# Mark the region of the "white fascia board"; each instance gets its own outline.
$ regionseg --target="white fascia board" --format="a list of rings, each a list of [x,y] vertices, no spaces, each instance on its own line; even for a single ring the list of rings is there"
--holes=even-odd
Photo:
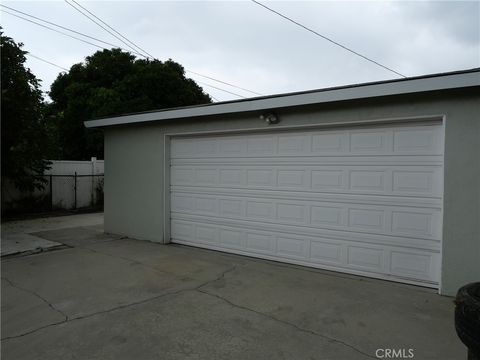
[[[423,78],[416,78],[399,81],[369,84],[292,94],[278,95],[230,102],[164,110],[87,121],[83,122],[87,128],[104,127],[108,126],[187,118],[265,110],[272,110],[289,107],[358,99],[363,99],[384,96],[407,94],[431,91],[480,86],[480,71],[463,73],[449,74]]]

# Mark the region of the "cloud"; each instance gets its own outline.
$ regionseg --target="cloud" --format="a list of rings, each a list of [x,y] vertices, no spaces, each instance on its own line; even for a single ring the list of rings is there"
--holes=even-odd
[[[395,75],[328,42],[292,24],[249,1],[223,1],[197,2],[177,1],[135,2],[131,1],[115,2],[92,1],[83,4],[97,15],[149,52],[163,60],[171,58],[189,69],[266,94],[279,93],[393,78]],[[480,66],[479,2],[404,2],[345,2],[341,1],[304,2],[270,1],[267,5],[329,37],[383,64],[409,76]],[[6,34],[25,43],[25,49],[67,68],[97,50],[90,46],[6,16],[1,17]],[[121,43],[62,2],[40,2],[4,2],[10,6],[115,43]],[[58,73],[57,69],[32,59],[29,64],[37,75],[44,80],[46,90]],[[224,100],[236,97],[205,86],[204,88],[217,98]],[[189,74],[193,78],[250,96],[250,94]]]

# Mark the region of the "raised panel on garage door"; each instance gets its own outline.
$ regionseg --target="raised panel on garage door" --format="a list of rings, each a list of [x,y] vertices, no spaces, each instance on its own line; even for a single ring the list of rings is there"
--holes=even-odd
[[[170,181],[171,203],[171,241],[178,243],[320,268],[436,287],[439,281],[440,257],[442,235],[443,147],[443,126],[439,123],[391,125],[320,130],[285,131],[219,135],[175,137],[171,138]]]

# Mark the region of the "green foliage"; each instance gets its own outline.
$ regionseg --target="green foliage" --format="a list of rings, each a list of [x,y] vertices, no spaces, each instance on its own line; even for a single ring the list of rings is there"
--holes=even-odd
[[[50,95],[52,100],[49,111],[53,116],[58,127],[59,142],[61,147],[59,157],[73,159],[88,159],[93,156],[103,159],[103,133],[98,130],[86,129],[83,124],[84,121],[102,117],[166,108],[207,103],[212,101],[194,81],[185,77],[185,71],[181,65],[171,60],[163,62],[155,60],[141,60],[130,54],[117,49],[99,51],[91,56],[87,57],[85,63],[74,64],[68,73],[61,73],[52,85]]]
[[[42,188],[44,181],[41,176],[50,163],[45,159],[49,147],[47,127],[43,114],[44,104],[38,80],[25,65],[25,56],[26,52],[21,49],[23,44],[16,44],[14,40],[4,35],[0,29],[1,53],[1,140],[2,180],[9,179],[21,190],[31,191],[37,188]]]

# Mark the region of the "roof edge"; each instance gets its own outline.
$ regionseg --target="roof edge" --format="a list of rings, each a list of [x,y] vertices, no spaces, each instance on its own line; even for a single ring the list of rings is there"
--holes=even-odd
[[[474,69],[427,75],[415,77],[357,84],[321,89],[243,99],[216,103],[158,110],[85,121],[84,123],[87,128],[92,128],[167,120],[235,113],[247,112],[307,105],[349,100],[415,93],[450,89],[480,86],[480,67]]]

